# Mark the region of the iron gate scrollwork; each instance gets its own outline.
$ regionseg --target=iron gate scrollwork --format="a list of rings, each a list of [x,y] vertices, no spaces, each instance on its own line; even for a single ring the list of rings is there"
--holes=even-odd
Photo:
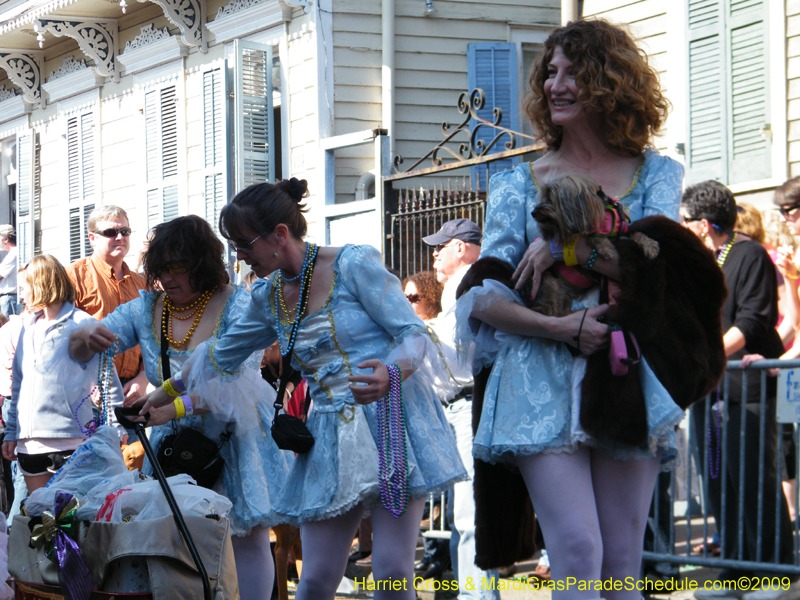
[[[501,126],[502,110],[496,107],[492,109],[493,122],[477,116],[485,103],[484,91],[478,88],[469,93],[463,91],[458,98],[458,112],[464,117],[455,128],[447,121],[442,124],[443,140],[405,171],[399,172],[383,179],[385,188],[384,203],[386,245],[385,262],[402,278],[418,272],[432,269],[433,261],[431,248],[422,241],[424,237],[436,232],[445,222],[458,218],[469,218],[483,228],[485,219],[487,191],[480,189],[480,180],[487,181],[489,165],[494,162],[544,150],[544,144],[534,144],[517,148],[517,138],[534,138]],[[467,167],[482,167],[487,170],[483,177],[462,176],[425,184],[423,177],[436,176]],[[453,139],[460,132],[470,133],[468,142],[458,142]],[[394,183],[408,180],[413,186],[406,188],[393,188]],[[399,156],[394,159],[395,169],[403,163],[403,158]],[[440,154],[448,154],[454,159],[446,164]],[[489,153],[502,142],[505,149],[499,152]],[[417,168],[427,160],[431,159],[432,167]],[[458,152],[448,148],[447,143],[458,144]],[[491,139],[483,139],[488,130]]]

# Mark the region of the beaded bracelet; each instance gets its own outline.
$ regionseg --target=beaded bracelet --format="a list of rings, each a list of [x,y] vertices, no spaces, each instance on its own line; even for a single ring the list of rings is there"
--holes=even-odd
[[[191,399],[188,394],[182,394],[179,398],[183,403],[186,417],[189,417],[193,415],[193,404]]]
[[[564,249],[564,261],[567,266],[578,266],[578,260],[576,255],[575,248],[578,238],[574,237],[565,244]]]
[[[379,486],[382,504],[396,519],[406,512],[409,498],[408,481],[408,452],[406,442],[406,427],[404,409],[402,398],[402,376],[400,368],[396,364],[386,365],[390,379],[390,389],[388,394],[377,402],[377,409],[379,464]]]
[[[176,418],[183,418],[186,414],[186,409],[183,401],[181,397],[177,397],[173,402],[176,410]]]
[[[172,397],[176,397],[180,395],[180,392],[174,388],[169,379],[163,381],[162,387],[167,394]]]
[[[592,269],[598,256],[598,251],[596,248],[592,248],[589,259],[588,260],[585,264],[584,267],[587,269]]]

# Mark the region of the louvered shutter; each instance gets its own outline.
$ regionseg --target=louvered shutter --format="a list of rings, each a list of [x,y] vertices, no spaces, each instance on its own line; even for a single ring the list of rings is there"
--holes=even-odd
[[[35,232],[34,231],[34,190],[35,136],[34,132],[28,132],[17,135],[16,145],[18,177],[16,188],[16,225],[18,256],[18,265],[26,265],[33,257]]]
[[[689,43],[688,87],[687,184],[715,178],[727,185],[766,178],[771,175],[771,140],[762,134],[769,122],[768,83],[767,5],[763,0],[690,0],[688,13]]]
[[[67,117],[67,167],[69,214],[69,246],[70,262],[91,255],[92,249],[87,235],[86,222],[95,205],[96,180],[95,159],[94,112],[86,112]]]
[[[272,87],[272,46],[239,40],[234,41],[234,51],[236,63],[234,76],[235,80],[234,101],[234,144],[236,169],[235,190],[237,192],[254,183],[273,181],[275,177]]]
[[[175,85],[168,85],[145,93],[145,120],[147,197],[148,217],[148,227],[170,220],[179,214],[178,190],[178,178],[177,91]]]
[[[511,43],[470,43],[468,47],[468,85],[470,92],[477,88],[483,89],[485,96],[484,108],[477,111],[479,117],[494,124],[493,108],[499,108],[502,112],[500,126],[519,132],[519,103],[517,73],[517,54],[516,45]],[[512,168],[520,159],[515,157],[489,163],[489,177],[497,172]],[[486,190],[487,167],[479,165],[471,168],[473,180],[479,182],[480,189]],[[488,145],[500,131],[484,125],[478,131],[476,139]],[[507,135],[501,138],[488,153],[496,153],[506,150],[504,143],[510,139]],[[478,122],[473,119],[470,124],[471,130],[477,126]]]
[[[228,199],[227,171],[226,166],[227,159],[225,100],[225,72],[220,66],[203,73],[204,143],[204,191],[206,219],[218,234],[219,213]]]
[[[727,29],[730,37],[730,99],[731,105],[729,158],[729,184],[751,181],[767,178],[771,175],[771,138],[765,136],[764,131],[770,122],[769,109],[769,77],[767,7],[765,0],[731,0]]]

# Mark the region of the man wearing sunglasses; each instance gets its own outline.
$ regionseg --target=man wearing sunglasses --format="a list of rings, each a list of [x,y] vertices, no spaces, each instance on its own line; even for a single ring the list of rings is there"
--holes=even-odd
[[[441,299],[442,312],[427,324],[435,331],[448,367],[460,390],[454,398],[441,399],[446,406],[445,413],[455,435],[459,453],[471,478],[473,474],[472,444],[473,440],[471,423],[473,378],[470,368],[462,366],[457,359],[454,337],[456,324],[455,305],[457,288],[471,265],[478,260],[482,235],[480,227],[469,219],[461,218],[446,222],[435,234],[423,238],[424,243],[432,247],[434,260],[433,268],[436,272],[438,281],[445,284]],[[475,508],[471,481],[455,484],[448,511],[451,529],[450,551],[454,574],[459,582],[459,598],[470,598],[494,600],[500,597],[496,590],[484,589],[476,585],[468,585],[470,581],[479,582],[498,576],[497,572],[484,572],[475,566],[475,527],[474,522]],[[422,577],[438,575],[436,565],[419,565],[428,569]]]
[[[126,212],[120,207],[109,205],[91,211],[87,222],[88,239],[94,251],[91,256],[74,262],[67,268],[77,292],[76,306],[100,320],[115,310],[118,306],[139,296],[139,291],[145,289],[146,283],[144,277],[130,270],[124,260],[130,249],[131,230]],[[116,356],[115,364],[127,398],[138,398],[144,394],[147,384],[139,347],[136,347]]]

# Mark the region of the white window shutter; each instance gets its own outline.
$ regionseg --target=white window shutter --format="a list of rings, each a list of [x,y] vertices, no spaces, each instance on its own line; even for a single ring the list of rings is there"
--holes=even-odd
[[[149,91],[145,95],[145,117],[146,163],[148,227],[170,220],[179,214],[178,190],[178,180],[177,90],[174,84]]]
[[[16,189],[16,223],[18,258],[18,265],[23,266],[33,258],[35,233],[34,228],[34,192],[35,134],[32,130],[23,134],[18,134],[16,143],[18,178]]]
[[[234,41],[234,51],[236,64],[234,71],[235,84],[234,95],[234,152],[236,166],[235,191],[237,192],[252,184],[267,181],[274,181],[275,171],[274,124],[272,74],[272,46],[239,40]]]
[[[716,179],[727,185],[771,177],[771,139],[763,135],[770,122],[768,93],[769,80],[767,3],[763,0],[739,0],[729,3],[722,0],[690,0],[688,8],[689,46],[688,85],[689,99],[687,163],[687,183],[691,184],[708,179]]]
[[[70,262],[91,255],[92,249],[86,232],[86,221],[95,204],[96,181],[95,156],[95,126],[94,113],[90,111],[75,115],[67,118],[67,167],[69,214],[69,244]]]
[[[218,223],[220,211],[227,201],[229,196],[227,170],[226,92],[225,85],[225,71],[221,66],[203,73],[204,145],[204,183],[205,217],[215,231],[219,233]]]
[[[718,179],[722,181],[727,180],[727,152],[725,90],[726,85],[723,60],[724,52],[724,23],[721,0],[690,0],[688,9],[689,41],[688,90],[689,94],[688,113],[687,182],[697,182],[709,179]]]

